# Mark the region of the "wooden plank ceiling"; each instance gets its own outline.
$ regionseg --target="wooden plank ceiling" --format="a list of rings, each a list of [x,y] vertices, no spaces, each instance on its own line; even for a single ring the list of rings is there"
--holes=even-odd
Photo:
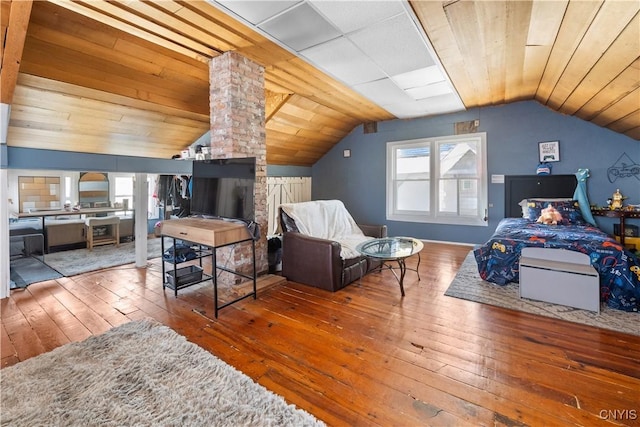
[[[564,114],[573,115],[640,141],[640,2],[634,1],[451,1],[447,2],[413,1],[411,3],[437,53],[467,108],[532,99]]]
[[[209,129],[208,60],[232,49],[265,67],[266,93],[267,163],[277,165],[312,165],[358,124],[394,118],[387,112],[202,0],[127,1],[123,2],[53,0],[33,2],[23,47],[20,43],[20,28],[25,25],[16,1],[1,0],[3,102],[12,104],[7,142],[11,146],[167,158],[183,150]],[[531,2],[419,1],[410,2],[467,108],[534,99],[559,112],[573,115],[640,140],[640,23],[638,2],[577,2],[536,0]],[[14,93],[4,90],[11,77],[11,58],[16,57],[20,67]]]

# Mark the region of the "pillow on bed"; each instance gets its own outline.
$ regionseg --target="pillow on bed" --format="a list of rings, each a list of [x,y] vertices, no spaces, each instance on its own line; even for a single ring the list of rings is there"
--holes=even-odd
[[[560,201],[564,202],[574,200],[571,198],[531,198],[529,199],[524,199],[519,202],[519,206],[521,206],[522,210],[522,218],[528,218],[530,217],[529,213],[529,209],[528,202],[556,202]],[[543,208],[547,206],[546,203]]]
[[[527,199],[527,218],[535,222],[541,215],[541,211],[549,205],[552,205],[563,216],[562,225],[587,225],[581,213],[578,201],[570,199],[568,200],[554,200]]]

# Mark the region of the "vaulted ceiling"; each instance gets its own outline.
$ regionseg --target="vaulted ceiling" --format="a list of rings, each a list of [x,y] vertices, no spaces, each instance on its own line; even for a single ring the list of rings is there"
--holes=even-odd
[[[277,165],[311,165],[359,124],[392,119],[393,115],[351,88],[329,76],[204,0],[125,1],[119,2],[54,0],[46,1],[3,0],[0,15],[2,37],[1,102],[11,105],[8,146],[166,158],[180,152],[209,130],[209,93],[208,60],[232,49],[265,67],[266,95],[267,163]],[[561,113],[573,115],[640,141],[640,2],[614,1],[413,1],[409,3],[466,109],[532,99]]]

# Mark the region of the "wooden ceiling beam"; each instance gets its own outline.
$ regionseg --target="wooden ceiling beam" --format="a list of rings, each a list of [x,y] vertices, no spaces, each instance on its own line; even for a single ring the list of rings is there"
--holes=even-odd
[[[268,123],[271,119],[291,97],[293,94],[287,94],[275,93],[265,89],[265,123]]]
[[[32,0],[17,1],[13,0],[10,5],[6,39],[3,40],[3,46],[0,58],[0,102],[11,105],[17,82],[20,65],[22,58],[25,41],[32,8]]]
[[[138,27],[114,18],[109,14],[105,12],[103,2],[90,2],[86,5],[66,0],[46,0],[52,3],[69,10],[110,26],[134,36],[197,60],[204,63],[208,63],[211,58],[219,54],[212,49],[206,49],[206,54],[184,46],[178,43],[171,41],[173,39],[159,36],[148,31]],[[102,6],[104,9],[92,9],[90,5]],[[138,18],[134,21],[140,21]]]
[[[177,1],[166,1],[156,2],[156,6],[172,11],[178,17],[209,34],[217,41],[211,44],[213,47],[221,51],[236,50],[252,45],[251,41],[241,33],[232,30],[221,24],[213,17],[206,12],[211,13],[216,10],[211,4],[204,2],[196,2],[189,0],[185,2]]]
[[[149,3],[136,0],[132,1],[126,1],[115,4],[126,11],[138,16],[144,21],[147,27],[149,22],[157,24],[153,30],[157,35],[169,34],[180,37],[174,40],[184,45],[186,40],[191,40],[191,45],[200,49],[212,48],[219,54],[235,48],[235,46],[228,44],[208,31],[204,31],[199,27],[188,21],[177,16],[173,11],[177,5],[172,2],[164,1]],[[123,15],[118,14],[119,17]]]
[[[261,35],[220,10],[207,1],[181,0],[174,0],[174,3],[184,7],[176,11],[176,14],[183,17],[218,36],[234,47],[237,51],[253,46],[273,43]]]
[[[140,5],[138,1],[121,3],[117,2],[112,3],[105,1],[85,1],[83,5],[102,13],[102,16],[109,16],[126,23],[133,27],[144,31],[150,36],[159,37],[167,41],[171,41],[207,58],[218,56],[221,53],[204,43],[196,39],[184,36],[181,31],[177,31],[174,26],[167,26],[158,24],[147,16],[128,11],[128,7],[133,7],[137,5],[141,10],[145,8],[144,4]]]

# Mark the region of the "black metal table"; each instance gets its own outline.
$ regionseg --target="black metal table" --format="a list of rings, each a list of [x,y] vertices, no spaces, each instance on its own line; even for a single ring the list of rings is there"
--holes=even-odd
[[[398,281],[402,296],[405,296],[403,282],[407,269],[405,261],[407,258],[417,254],[418,256],[418,266],[414,269],[408,269],[416,272],[420,281],[420,277],[418,269],[420,264],[420,252],[424,246],[420,240],[409,237],[386,237],[369,240],[359,244],[355,249],[362,255],[382,261],[381,268],[385,266],[390,269]],[[395,273],[394,267],[387,264],[386,261],[397,261],[400,273],[400,277]]]

